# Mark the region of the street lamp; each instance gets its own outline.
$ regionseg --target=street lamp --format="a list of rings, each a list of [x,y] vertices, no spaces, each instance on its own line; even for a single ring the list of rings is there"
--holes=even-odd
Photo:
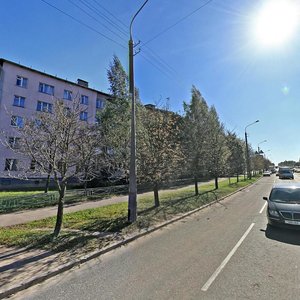
[[[137,197],[136,162],[136,127],[135,98],[134,75],[134,44],[132,36],[132,26],[134,21],[136,17],[146,4],[149,0],[146,0],[140,8],[135,14],[131,20],[130,25],[129,53],[129,93],[131,96],[131,136],[130,159],[129,184],[128,210],[128,221],[131,223],[135,222],[137,217]]]
[[[250,180],[251,178],[250,161],[249,155],[249,151],[247,137],[247,128],[252,125],[259,122],[259,120],[256,120],[255,122],[248,124],[245,128],[245,135],[246,151],[246,162],[247,172],[247,176]]]
[[[258,143],[258,154],[264,153],[260,150],[259,145],[265,142],[267,142],[267,140],[263,140],[265,141],[260,141],[262,142]],[[260,151],[261,151],[261,152],[260,153]]]

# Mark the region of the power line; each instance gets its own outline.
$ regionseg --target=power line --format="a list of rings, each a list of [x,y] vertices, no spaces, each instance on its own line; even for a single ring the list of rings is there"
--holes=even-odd
[[[106,21],[107,22],[121,33],[127,37],[128,36],[128,32],[126,31],[112,20],[100,11],[94,5],[90,3],[86,0],[78,0],[82,3],[92,11],[102,18],[104,18]]]
[[[112,30],[106,25],[101,22],[96,18],[88,12],[75,3],[71,0],[68,0],[69,2],[80,10],[95,21],[99,24],[106,28],[109,31],[114,34],[118,37],[124,41],[127,41],[123,38],[125,37],[120,36],[119,34]]]
[[[127,49],[126,47],[115,40],[105,35],[99,31],[85,23],[81,21],[69,14],[63,11],[57,7],[51,4],[45,0],[39,0],[41,1],[55,9],[63,14],[67,16],[78,23],[93,31],[98,34],[107,39],[123,48]]]
[[[125,37],[120,36],[119,34],[115,32],[106,25],[101,22],[96,18],[88,12],[75,3],[71,0],[68,0],[69,2],[80,10],[91,18],[104,27],[112,33],[114,34],[124,41],[127,41],[123,38]]]
[[[183,21],[191,16],[201,9],[206,6],[211,2],[214,0],[209,0],[203,4],[199,7],[187,15],[183,17],[173,24],[162,31],[146,42],[142,44],[144,46],[160,36]]]

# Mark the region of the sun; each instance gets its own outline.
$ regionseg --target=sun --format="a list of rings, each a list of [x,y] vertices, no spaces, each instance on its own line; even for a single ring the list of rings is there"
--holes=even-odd
[[[254,18],[254,34],[258,43],[262,45],[267,47],[278,46],[284,44],[294,36],[297,29],[299,25],[299,12],[300,6],[298,0],[266,0],[260,10]]]

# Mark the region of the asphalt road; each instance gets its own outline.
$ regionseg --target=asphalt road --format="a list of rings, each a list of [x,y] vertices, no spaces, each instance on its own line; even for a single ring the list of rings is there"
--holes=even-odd
[[[300,231],[291,231],[279,229],[266,229],[265,201],[261,198],[268,195],[274,181],[279,181],[278,177],[273,176],[265,177],[249,188],[230,197],[224,201],[203,210],[181,221],[94,260],[35,287],[31,288],[12,298],[13,299],[120,299],[248,299],[299,299],[300,291]],[[300,181],[299,174],[294,181]]]

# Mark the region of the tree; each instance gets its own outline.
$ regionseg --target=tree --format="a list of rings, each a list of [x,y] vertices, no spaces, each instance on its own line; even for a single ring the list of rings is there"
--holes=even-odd
[[[214,177],[215,181],[215,189],[218,189],[218,179],[224,171],[225,167],[225,162],[227,158],[228,152],[226,146],[225,140],[224,125],[220,121],[216,110],[214,106],[212,106],[209,111],[208,125],[209,129],[209,138],[207,144],[208,148],[208,162],[209,166],[208,169],[210,174]]]
[[[130,105],[128,87],[128,77],[120,61],[117,56],[114,56],[107,72],[108,79],[110,84],[110,90],[112,97],[111,101],[107,101],[103,110],[99,114],[100,123],[105,141],[108,147],[113,153],[113,161],[116,167],[112,168],[118,176],[114,176],[116,180],[122,178],[127,180],[128,176],[130,152]]]
[[[95,173],[95,168],[94,161],[99,158],[99,153],[98,149],[103,146],[100,139],[95,135],[94,126],[84,121],[80,121],[79,115],[83,110],[78,101],[73,101],[72,105],[66,107],[63,101],[55,100],[52,113],[48,112],[43,112],[36,115],[36,119],[26,119],[24,123],[24,127],[17,130],[20,137],[20,145],[18,152],[31,159],[31,165],[24,165],[21,170],[24,177],[30,175],[36,175],[40,176],[49,174],[49,166],[51,166],[51,174],[53,177],[59,193],[57,214],[55,228],[53,234],[54,238],[58,236],[62,225],[65,193],[69,180],[75,177],[86,180],[92,179]]]
[[[140,117],[143,121],[143,137],[138,144],[138,175],[139,181],[146,182],[151,182],[153,186],[155,208],[160,205],[158,190],[161,183],[168,180],[177,173],[180,162],[182,158],[182,153],[180,141],[180,129],[179,125],[181,117],[176,114],[167,110],[163,109],[147,108],[139,111]]]
[[[206,164],[207,150],[206,146],[208,139],[209,129],[208,124],[209,112],[208,106],[205,100],[202,96],[199,90],[193,85],[191,92],[192,96],[190,104],[184,103],[184,109],[185,113],[184,120],[184,135],[183,133],[184,146],[185,160],[187,164],[188,172],[192,174],[194,178],[195,188],[195,194],[198,195],[199,194],[198,183],[199,178],[203,176],[206,172]]]
[[[227,158],[226,163],[227,167],[228,175],[236,175],[237,179],[237,182],[239,182],[239,174],[243,174],[245,167],[244,150],[244,145],[243,141],[238,138],[235,133],[228,131],[227,130],[226,140],[226,144],[229,152]]]

